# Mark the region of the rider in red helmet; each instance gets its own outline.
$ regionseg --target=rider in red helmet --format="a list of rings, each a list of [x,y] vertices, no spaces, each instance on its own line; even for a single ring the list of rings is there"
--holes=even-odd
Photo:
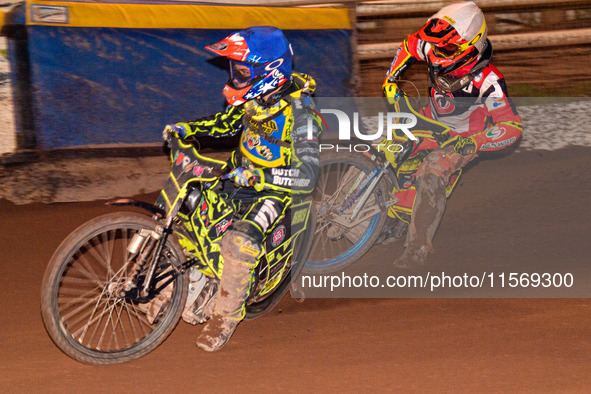
[[[198,346],[207,351],[217,351],[225,345],[245,315],[245,302],[249,294],[255,269],[261,256],[262,243],[288,208],[293,194],[307,194],[314,186],[318,170],[318,135],[323,125],[312,107],[311,95],[316,87],[314,80],[307,74],[292,72],[292,47],[281,30],[270,26],[256,26],[242,30],[206,47],[210,51],[229,60],[230,76],[223,91],[228,104],[226,110],[207,118],[166,126],[164,133],[178,133],[182,138],[201,137],[230,137],[240,134],[239,146],[229,160],[230,176],[235,182],[224,182],[223,192],[235,207],[237,212],[232,223],[222,237],[220,250],[224,260],[223,269],[210,317],[197,341]]]
[[[448,5],[433,15],[421,29],[405,39],[395,56],[383,83],[385,96],[396,99],[399,95],[397,84],[407,68],[418,61],[426,61],[429,71],[429,87],[430,105],[420,113],[447,126],[445,135],[437,135],[432,139],[424,139],[419,145],[414,147],[411,157],[417,165],[413,171],[412,181],[401,190],[394,193],[400,200],[389,210],[391,216],[409,224],[404,253],[394,264],[400,267],[408,267],[424,263],[429,252],[433,252],[432,240],[443,215],[447,196],[451,191],[463,167],[477,156],[476,152],[500,150],[515,143],[520,137],[523,123],[509,99],[504,77],[491,62],[492,46],[487,37],[487,27],[483,13],[474,2],[460,2]]]

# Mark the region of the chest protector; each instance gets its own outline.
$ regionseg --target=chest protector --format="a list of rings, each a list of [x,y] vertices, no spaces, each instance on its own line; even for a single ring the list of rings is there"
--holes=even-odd
[[[243,117],[243,125],[244,129],[240,143],[240,150],[243,156],[255,164],[266,168],[281,166],[290,165],[290,151],[291,142],[290,135],[292,120],[292,109],[290,104],[286,100],[282,100],[274,106],[268,108],[264,108],[256,103],[254,99],[245,104],[245,113]]]

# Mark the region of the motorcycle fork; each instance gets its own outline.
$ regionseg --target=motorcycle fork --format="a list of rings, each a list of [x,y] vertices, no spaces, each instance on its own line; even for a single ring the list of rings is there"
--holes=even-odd
[[[169,216],[166,223],[165,227],[160,227],[157,229],[162,229],[162,233],[159,240],[157,244],[156,251],[153,255],[154,256],[151,260],[148,271],[148,274],[145,279],[143,288],[140,295],[144,297],[148,296],[150,287],[152,287],[152,279],[154,275],[155,270],[160,260],[164,247],[166,244],[168,237],[172,232],[173,216]]]
[[[166,219],[164,226],[160,226],[153,230],[144,229],[135,235],[130,244],[128,251],[133,254],[137,253],[137,259],[130,277],[124,285],[123,290],[126,294],[137,287],[140,274],[148,263],[147,274],[143,282],[143,286],[138,295],[143,298],[147,298],[157,293],[169,284],[179,275],[183,273],[193,264],[192,260],[185,261],[179,268],[171,264],[172,270],[168,273],[158,276],[154,281],[154,274],[162,256],[169,235],[173,233],[173,229],[174,219],[185,198],[180,198]],[[167,276],[171,277],[156,289],[154,288],[155,284]]]
[[[362,185],[356,193],[350,193],[345,200],[340,210],[341,214],[350,207],[354,205],[354,206],[350,220],[352,222],[356,220],[359,214],[363,212],[364,216],[372,216],[378,213],[378,211],[374,212],[368,211],[362,211],[363,208],[383,176],[387,173],[387,167],[389,163],[385,164],[379,164],[365,180]],[[383,208],[386,208],[398,201],[386,201]],[[355,187],[358,184],[357,181]]]

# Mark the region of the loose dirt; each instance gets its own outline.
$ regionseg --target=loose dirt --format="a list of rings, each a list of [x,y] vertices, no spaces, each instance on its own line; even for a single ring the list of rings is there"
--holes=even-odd
[[[0,392],[203,391],[208,392],[253,391],[312,392],[321,391],[357,392],[370,390],[416,392],[588,392],[591,382],[588,359],[591,352],[591,304],[589,299],[306,299],[303,304],[286,297],[268,316],[241,324],[227,346],[220,353],[210,354],[199,350],[194,343],[201,329],[181,322],[168,340],[154,352],[139,360],[118,366],[98,367],[83,365],[62,354],[45,333],[39,311],[41,277],[48,259],[64,237],[85,220],[113,209],[100,202],[16,205],[0,200],[0,242],[1,330]],[[484,160],[468,170],[452,198],[435,241],[436,254],[429,257],[434,269],[476,266],[518,272],[537,270],[537,266],[551,267],[558,272],[588,263],[589,197],[591,181],[588,167],[589,148],[571,147],[552,152],[520,152],[495,160]],[[355,267],[367,271],[376,265],[388,267],[403,247],[396,244],[376,246]]]

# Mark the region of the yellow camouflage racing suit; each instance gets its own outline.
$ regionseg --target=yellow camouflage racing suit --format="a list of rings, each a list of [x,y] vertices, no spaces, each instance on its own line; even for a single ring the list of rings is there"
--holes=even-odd
[[[275,224],[289,205],[293,194],[307,194],[313,190],[318,172],[318,137],[322,128],[321,117],[313,110],[311,96],[315,88],[315,82],[310,76],[300,73],[292,73],[292,82],[273,95],[266,101],[255,99],[238,106],[228,106],[225,111],[207,118],[177,124],[188,130],[186,137],[232,137],[241,132],[239,147],[233,152],[229,161],[229,168],[245,167],[258,176],[259,182],[252,187],[238,187],[228,181],[224,182],[221,195],[232,202],[237,213],[234,220],[222,238],[221,251],[224,258],[224,264],[220,285],[222,296],[217,297],[213,312],[237,321],[242,320],[245,314],[245,303],[264,239],[273,229]]]

